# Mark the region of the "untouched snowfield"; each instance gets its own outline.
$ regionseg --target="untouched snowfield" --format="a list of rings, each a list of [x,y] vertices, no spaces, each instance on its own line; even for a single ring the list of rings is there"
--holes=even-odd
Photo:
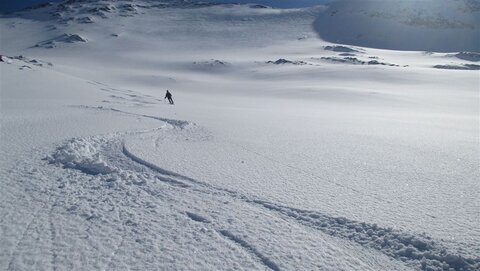
[[[257,5],[203,4],[185,1],[98,1],[76,0],[0,16],[0,91],[0,270],[480,270],[479,164],[480,4],[476,1],[449,0],[437,5],[407,6],[416,1],[404,1],[396,17],[390,17],[393,8],[365,0],[363,6],[341,1],[325,6],[297,9],[275,9]],[[401,31],[403,39],[392,45],[384,42],[392,31]],[[166,88],[172,92],[176,106],[167,105],[163,99]],[[367,25],[384,25],[368,35],[358,35]],[[442,43],[441,36],[450,36],[457,41]],[[347,27],[356,21],[358,28]],[[373,34],[386,35],[376,40]]]

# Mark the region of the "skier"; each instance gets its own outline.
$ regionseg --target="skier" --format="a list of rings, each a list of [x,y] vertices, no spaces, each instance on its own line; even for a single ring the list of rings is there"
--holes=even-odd
[[[166,94],[164,99],[168,99],[169,103],[172,105],[174,105],[174,102],[172,98],[172,95],[167,89]]]

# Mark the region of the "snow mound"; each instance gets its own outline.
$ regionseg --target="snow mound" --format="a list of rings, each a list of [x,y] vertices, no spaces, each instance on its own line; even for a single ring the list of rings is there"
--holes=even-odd
[[[480,60],[480,53],[470,52],[460,52],[454,55],[454,56],[460,59],[475,62],[479,62]]]
[[[100,154],[99,150],[104,140],[105,139],[91,138],[74,138],[68,142],[63,146],[58,148],[51,156],[47,157],[48,161],[53,164],[59,164],[67,168],[75,169],[91,175],[108,174],[118,171],[118,169],[107,164]]]
[[[35,45],[35,47],[50,48],[55,48],[58,43],[83,43],[88,41],[84,38],[77,34],[63,34],[61,35],[56,37],[52,39],[40,42]]]
[[[77,19],[76,21],[79,23],[85,24],[94,23],[94,21],[91,17],[85,16],[87,17],[82,17]]]
[[[400,50],[448,52],[469,51],[480,52],[480,26],[478,22],[480,15],[480,3],[476,1],[462,1],[450,0],[438,1],[434,0],[414,1],[343,0],[339,0],[330,4],[325,12],[320,13],[313,26],[321,38],[329,42],[367,47]]]
[[[433,66],[434,68],[439,69],[458,70],[480,70],[480,65],[472,64],[453,65],[448,65],[448,64],[446,65],[437,65]]]

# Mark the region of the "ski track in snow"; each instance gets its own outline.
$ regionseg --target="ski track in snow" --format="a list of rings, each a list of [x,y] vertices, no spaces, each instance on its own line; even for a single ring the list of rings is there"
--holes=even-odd
[[[34,212],[33,216],[21,234],[11,254],[7,265],[6,270],[18,270],[14,262],[20,257],[27,257],[30,255],[23,255],[22,252],[31,245],[28,239],[33,237],[40,232],[39,228],[46,227],[48,228],[47,231],[49,235],[48,240],[51,246],[50,250],[51,258],[50,262],[53,270],[57,270],[56,265],[56,259],[58,254],[56,248],[59,247],[55,245],[56,239],[56,230],[53,218],[53,209],[57,206],[58,198],[54,195],[50,194],[48,198],[47,202],[44,206],[40,207]],[[47,214],[47,221],[39,221],[44,218],[40,215],[43,209],[48,209]],[[48,207],[49,203],[55,197],[53,204]]]
[[[117,175],[111,178],[121,178],[123,172],[130,172],[129,176],[135,176],[131,182],[153,197],[158,196],[157,192],[150,190],[146,184],[151,181],[161,181],[167,185],[180,189],[185,189],[192,193],[208,195],[219,200],[226,198],[246,203],[253,208],[258,208],[267,210],[276,216],[337,238],[354,242],[369,249],[374,249],[394,259],[404,261],[407,265],[426,270],[450,270],[478,270],[480,266],[480,258],[468,258],[448,252],[443,246],[424,234],[413,234],[387,228],[383,228],[375,224],[355,221],[342,217],[334,217],[315,211],[297,209],[226,189],[167,170],[146,161],[132,153],[125,144],[126,137],[131,136],[144,135],[157,136],[161,132],[163,136],[168,136],[168,132],[181,132],[186,129],[198,129],[196,125],[185,121],[175,120],[123,111],[113,108],[81,106],[81,108],[112,111],[121,114],[154,119],[166,123],[161,127],[146,131],[137,131],[71,140],[47,158],[53,164],[59,164],[66,168],[79,170],[88,175]],[[280,270],[279,264],[270,258],[253,244],[230,231],[222,228],[216,228],[214,219],[205,217],[192,211],[183,211],[184,215],[193,221],[207,225],[220,235],[244,250],[269,270]],[[123,222],[123,234],[106,265],[110,268],[125,242],[126,226],[132,221],[120,218]],[[51,219],[50,225],[52,233],[52,244],[55,240],[55,228]],[[58,254],[52,250],[52,265],[54,266]],[[35,215],[24,232],[24,236],[35,220]],[[16,248],[9,264],[9,270],[16,255]],[[81,152],[82,146],[86,147],[87,153]],[[16,247],[22,243],[23,236]]]
[[[253,246],[244,240],[233,234],[227,230],[220,230],[219,233],[228,239],[234,242],[254,255],[259,258],[264,265],[270,269],[275,271],[279,271],[280,269],[277,264],[261,253]]]

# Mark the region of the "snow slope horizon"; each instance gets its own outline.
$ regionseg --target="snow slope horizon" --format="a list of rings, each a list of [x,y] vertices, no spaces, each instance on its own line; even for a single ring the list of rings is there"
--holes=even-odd
[[[376,48],[399,50],[445,52],[451,52],[470,51],[480,53],[480,3],[476,0],[449,0],[441,2],[430,0],[417,2],[413,0],[403,1],[398,4],[392,1],[364,0],[356,1],[346,0],[327,1],[327,8],[324,12],[312,11],[319,15],[313,24],[314,29],[322,39],[330,42]],[[190,0],[186,1],[170,0],[143,0],[143,2],[153,7],[183,6],[188,7],[196,6],[221,5],[221,3]],[[49,3],[41,5],[33,9],[44,8],[50,6],[58,6],[62,8],[51,11],[54,16],[65,16],[64,4]],[[131,12],[135,12],[135,3],[142,3],[142,1],[127,1]],[[92,13],[105,18],[105,12],[112,12],[107,10],[96,10]],[[31,14],[27,12],[16,12],[8,16],[21,16]],[[91,0],[78,0],[70,3],[73,4],[89,3]],[[42,19],[38,15],[29,19]]]
[[[428,269],[475,270],[479,265],[478,196],[478,71],[437,69],[438,64],[447,67],[475,67],[479,54],[407,52],[330,44],[319,39],[311,27],[323,8],[283,10],[260,8],[252,5],[154,6],[150,2],[94,1],[39,9],[0,18],[2,29],[1,51],[5,61],[1,63],[1,176],[1,245],[0,262],[3,269],[121,269],[136,268],[153,269],[389,270]],[[172,89],[177,104],[174,108],[163,103],[163,89]]]
[[[331,0],[284,0],[280,1],[272,0],[259,0],[255,1],[245,0],[203,0],[203,2],[224,3],[250,4],[257,4],[266,5],[279,8],[292,8],[305,7],[323,4],[333,1]],[[21,9],[25,9],[34,7],[46,4],[49,2],[62,2],[63,0],[48,1],[42,0],[31,0],[27,2],[18,3],[18,1],[6,0],[0,4],[0,13],[4,12],[9,13],[17,11]],[[14,3],[8,3],[10,2],[16,2]]]

